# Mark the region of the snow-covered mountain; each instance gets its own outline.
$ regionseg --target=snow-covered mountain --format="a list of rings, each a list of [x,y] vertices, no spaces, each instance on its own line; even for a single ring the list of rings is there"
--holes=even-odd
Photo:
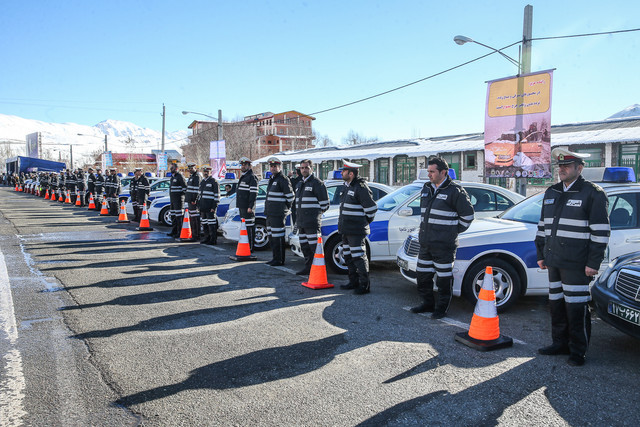
[[[0,114],[0,149],[3,149],[2,154],[25,155],[26,135],[31,133],[40,132],[41,136],[43,157],[54,159],[68,159],[70,150],[69,144],[73,145],[74,164],[91,163],[93,154],[104,150],[104,135],[107,135],[108,149],[115,153],[149,153],[153,150],[161,149],[161,132],[147,128],[143,128],[132,123],[113,120],[105,120],[93,126],[89,126],[72,123],[50,123],[13,116]],[[165,135],[165,149],[181,151],[180,147],[188,142],[189,131],[168,132]],[[9,146],[11,150],[4,150]]]
[[[608,119],[616,119],[636,117],[640,117],[640,104],[634,104],[618,112],[607,118]]]

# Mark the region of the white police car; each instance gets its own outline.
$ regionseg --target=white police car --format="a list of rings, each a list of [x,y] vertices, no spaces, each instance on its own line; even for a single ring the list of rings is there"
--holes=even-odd
[[[408,235],[419,227],[420,221],[420,192],[427,179],[427,171],[424,169],[419,171],[417,180],[385,196],[377,201],[378,209],[374,220],[370,225],[370,233],[366,239],[367,258],[372,261],[391,261],[396,259],[396,251],[403,243]],[[476,211],[476,217],[495,216],[523,199],[523,196],[498,186],[482,183],[460,182],[468,193]],[[346,274],[347,269],[341,250],[341,237],[338,231],[339,209],[334,209],[323,214],[321,231],[326,263],[334,272]],[[302,256],[298,236],[291,236],[290,241],[291,249],[297,256]]]
[[[166,196],[159,197],[152,201],[149,207],[149,219],[166,226],[172,226],[172,219],[170,213],[170,195],[164,195]],[[226,179],[218,180],[222,197],[225,193],[224,192],[225,185],[230,184],[234,189],[237,185],[237,179]],[[218,218],[219,222],[220,218]]]
[[[150,193],[148,197],[149,203],[157,198],[162,197],[168,194],[170,183],[170,178],[161,178],[156,180],[150,184]],[[125,205],[127,214],[132,215],[134,214],[132,202],[129,196]]]
[[[496,218],[474,220],[468,230],[459,235],[459,244],[453,269],[453,295],[462,295],[474,305],[484,277],[485,266],[492,266],[498,311],[504,311],[513,305],[521,295],[548,295],[548,272],[538,268],[534,241],[540,216],[543,192],[526,199]],[[603,267],[611,260],[621,255],[640,250],[640,229],[639,216],[640,184],[634,184],[635,176],[630,168],[607,168],[602,179],[598,182],[608,195],[611,230],[610,242],[607,249]],[[419,248],[418,233],[412,233],[397,251],[397,262],[403,277],[416,284],[416,265]]]
[[[259,185],[258,200],[256,204],[256,220],[254,244],[254,248],[259,250],[269,247],[269,238],[266,227],[266,217],[264,213],[264,207],[266,195],[267,179],[260,181]],[[221,229],[224,237],[230,240],[238,241],[241,224],[238,208],[230,209],[221,225]],[[330,208],[339,205],[341,196],[344,186],[340,171],[334,171],[332,176],[334,179],[324,181],[328,193],[330,204]],[[393,188],[383,184],[375,183],[367,183],[371,189],[375,201],[392,192]],[[291,234],[294,228],[289,214],[285,221],[285,240],[290,241],[293,237]],[[341,179],[335,179],[339,174]]]

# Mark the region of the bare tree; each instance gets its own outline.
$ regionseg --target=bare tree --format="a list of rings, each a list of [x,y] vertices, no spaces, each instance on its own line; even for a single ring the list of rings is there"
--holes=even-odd
[[[335,145],[335,143],[331,140],[329,136],[325,134],[322,134],[316,130],[313,130],[313,135],[315,142],[315,147],[326,147]]]
[[[375,142],[377,142],[379,138],[375,137],[370,138],[360,134],[351,129],[346,137],[341,140],[347,145],[357,145]]]
[[[243,119],[240,118],[235,121],[223,123],[223,138],[225,142],[226,153],[225,154],[227,159],[236,160],[244,156],[251,158],[256,154],[255,144],[256,144],[256,127],[247,123],[243,123]],[[218,127],[216,123],[211,123],[210,126],[200,130],[198,134],[191,136],[189,142],[181,147],[184,155],[187,161],[199,164],[209,163],[210,159],[210,142],[219,140],[218,133]]]

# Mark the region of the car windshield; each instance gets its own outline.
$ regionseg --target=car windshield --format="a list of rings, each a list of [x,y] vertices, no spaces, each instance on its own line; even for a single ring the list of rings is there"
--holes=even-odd
[[[378,209],[384,211],[389,211],[395,208],[401,204],[409,198],[417,193],[422,189],[422,185],[418,184],[409,184],[383,197],[377,201]]]
[[[501,214],[498,218],[521,222],[536,224],[539,222],[541,214],[542,201],[544,194],[540,193],[532,196],[515,205]]]

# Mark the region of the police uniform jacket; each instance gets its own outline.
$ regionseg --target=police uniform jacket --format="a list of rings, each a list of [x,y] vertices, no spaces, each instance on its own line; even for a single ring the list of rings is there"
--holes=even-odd
[[[454,248],[458,245],[458,234],[468,229],[474,218],[474,210],[467,193],[460,185],[448,176],[436,190],[430,182],[425,183],[421,192],[421,221],[419,235],[419,244],[427,246],[431,245],[436,246]]]
[[[134,176],[129,185],[129,192],[132,202],[138,201],[137,196],[137,189],[139,182],[139,178]]]
[[[108,181],[107,194],[111,196],[112,197],[116,197],[119,195],[120,191],[120,177],[116,175],[110,175],[107,179]]]
[[[67,173],[65,177],[65,185],[67,189],[71,190],[75,190],[76,186],[76,178],[74,174],[72,173]]]
[[[562,181],[550,187],[546,190],[543,200],[541,215],[535,240],[538,260],[544,260],[547,266],[565,269],[576,269],[583,270],[585,266],[598,270],[603,259],[609,239],[610,229],[608,211],[608,200],[605,193],[601,187],[579,176],[568,191],[564,191]]]
[[[146,176],[142,175],[138,179],[135,189],[136,199],[135,199],[138,204],[142,206],[147,201],[150,191],[150,185],[148,180]]]
[[[105,179],[104,175],[100,174],[96,174],[95,179],[95,190],[97,194],[98,194],[102,193],[105,186]]]
[[[201,175],[197,172],[190,176],[187,182],[186,192],[185,197],[185,202],[193,204],[197,202],[200,187]]]
[[[340,212],[338,223],[338,233],[348,235],[367,235],[371,232],[369,225],[373,220],[377,211],[377,206],[372,197],[371,191],[363,178],[357,177],[345,188],[341,196]]]
[[[322,213],[326,211],[329,207],[328,193],[325,184],[312,173],[305,182],[301,177],[298,183],[295,195],[295,204],[297,215],[296,222],[299,227],[319,227]]]
[[[201,180],[199,190],[199,199],[198,206],[201,212],[215,210],[219,202],[220,195],[219,192],[219,185],[217,181],[214,177],[210,176],[205,179]]]
[[[256,202],[258,191],[258,181],[251,168],[247,172],[243,173],[239,179],[236,195],[236,206],[240,209],[246,209],[250,208],[255,210]]]
[[[88,174],[87,185],[87,189],[89,193],[95,194],[96,190],[96,184],[95,186],[96,180],[96,176],[93,172]]]
[[[294,198],[293,190],[289,179],[280,172],[280,173],[275,174],[269,179],[265,204],[265,214],[268,216],[286,216],[290,211]]]
[[[172,174],[170,185],[169,194],[170,192],[170,198],[175,200],[176,197],[181,199],[185,192],[187,185],[182,174],[179,172],[174,173],[176,174]]]
[[[78,190],[82,191],[85,190],[85,180],[84,173],[81,171],[76,173],[76,182]]]

